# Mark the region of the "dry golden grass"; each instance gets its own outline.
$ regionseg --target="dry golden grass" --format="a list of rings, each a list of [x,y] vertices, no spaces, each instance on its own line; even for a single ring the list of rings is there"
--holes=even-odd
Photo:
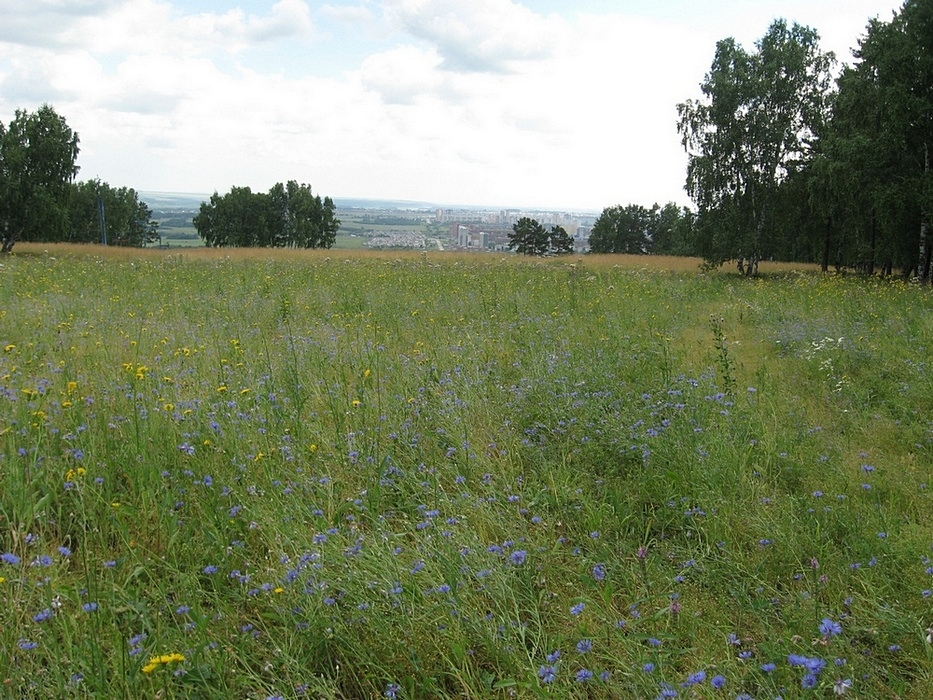
[[[219,248],[198,247],[165,249],[104,246],[96,244],[48,243],[24,243],[16,244],[13,255],[90,256],[120,260],[174,258],[178,257],[211,260],[223,259],[252,260],[310,260],[336,258],[402,260],[425,260],[432,263],[452,262],[532,264],[582,266],[599,269],[616,268],[681,273],[699,272],[703,261],[698,258],[670,256],[638,255],[574,255],[550,258],[535,258],[503,253],[449,252],[432,252],[405,250],[325,249]],[[765,275],[796,271],[819,272],[818,265],[800,263],[761,262],[759,273]],[[740,275],[733,266],[725,265],[718,270],[725,274]]]

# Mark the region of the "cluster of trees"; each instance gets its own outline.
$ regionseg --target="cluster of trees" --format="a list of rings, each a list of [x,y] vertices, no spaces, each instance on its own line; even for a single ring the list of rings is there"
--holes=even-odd
[[[331,198],[312,194],[311,186],[290,181],[284,185],[278,182],[266,193],[253,193],[249,187],[234,187],[225,195],[213,194],[208,202],[202,203],[199,212],[193,219],[194,226],[207,246],[329,248],[334,244],[340,222],[335,216],[335,206]]]
[[[729,38],[718,42],[710,70],[701,86],[703,98],[678,104],[678,128],[688,157],[687,190],[697,207],[694,237],[697,252],[714,266],[733,259],[745,274],[755,274],[759,260],[768,258],[820,262],[823,269],[849,267],[868,272],[901,270],[922,280],[931,279],[930,215],[933,210],[933,176],[930,169],[930,142],[933,137],[933,1],[907,0],[890,21],[871,20],[854,54],[855,62],[833,78],[834,56],[820,51],[815,30],[776,20],[750,53]]]
[[[512,230],[508,237],[509,248],[523,255],[545,256],[569,254],[573,252],[573,239],[562,226],[552,226],[549,231],[535,219],[527,217],[523,217],[513,225]]]
[[[640,205],[631,204],[624,207],[620,205],[604,209],[597,219],[589,236],[590,252],[597,253],[645,254],[668,255],[694,255],[692,232],[693,215],[689,209],[679,207],[671,202],[663,207],[655,203],[650,209]]]
[[[18,109],[8,127],[0,121],[0,235],[3,253],[9,252],[17,241],[70,242],[91,242],[104,240],[121,245],[143,245],[156,237],[157,223],[151,220],[151,211],[131,188],[114,188],[97,180],[76,183],[79,137],[50,105],[44,105],[32,113]]]

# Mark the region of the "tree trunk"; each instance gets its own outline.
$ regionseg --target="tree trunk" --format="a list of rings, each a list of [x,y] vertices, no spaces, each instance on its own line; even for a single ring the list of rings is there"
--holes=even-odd
[[[917,276],[920,283],[924,283],[930,280],[931,252],[931,248],[929,238],[929,211],[924,207],[921,212],[921,219],[919,252]],[[930,168],[930,161],[929,146],[925,141],[924,146],[924,174],[927,178]]]
[[[832,223],[832,217],[827,217],[824,234],[823,248],[821,266],[821,271],[824,273],[828,272],[830,250]]]

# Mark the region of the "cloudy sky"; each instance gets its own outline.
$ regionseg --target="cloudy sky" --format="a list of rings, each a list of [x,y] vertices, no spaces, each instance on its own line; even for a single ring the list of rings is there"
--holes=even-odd
[[[276,182],[296,179],[324,195],[415,200],[447,205],[468,204],[599,211],[614,204],[689,203],[683,190],[686,161],[676,131],[676,103],[700,96],[698,85],[709,67],[717,40],[731,35],[750,50],[777,16],[817,28],[825,48],[847,62],[870,17],[889,19],[901,0],[329,0],[0,0],[0,120],[8,124],[17,108],[31,111],[49,102],[80,136],[79,179],[95,178],[144,191],[208,193],[244,184],[263,192]]]

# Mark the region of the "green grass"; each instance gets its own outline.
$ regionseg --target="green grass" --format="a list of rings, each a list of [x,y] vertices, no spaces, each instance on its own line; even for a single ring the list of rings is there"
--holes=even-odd
[[[668,686],[685,698],[832,697],[834,685],[859,698],[927,698],[933,693],[930,644],[933,522],[930,490],[933,438],[933,302],[928,289],[892,282],[779,271],[757,280],[677,269],[677,262],[587,258],[543,263],[485,256],[203,251],[105,251],[95,247],[23,246],[4,260],[0,288],[0,592],[0,696],[213,698],[658,697]]]

